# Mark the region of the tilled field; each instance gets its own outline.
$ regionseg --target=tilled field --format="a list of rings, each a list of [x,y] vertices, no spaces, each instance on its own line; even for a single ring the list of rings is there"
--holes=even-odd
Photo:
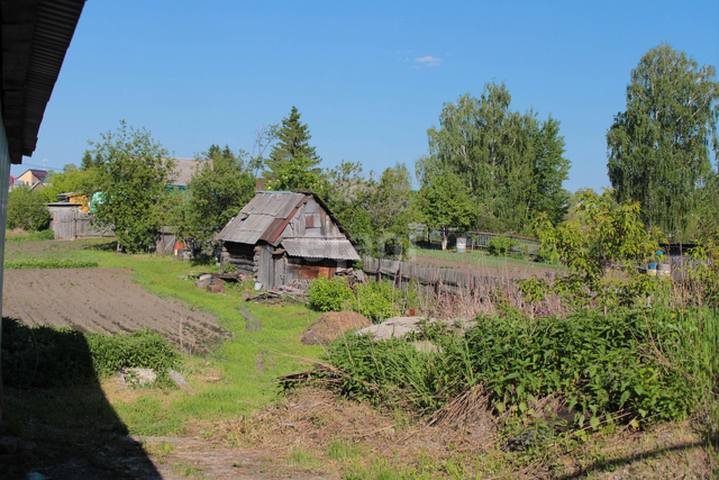
[[[131,281],[130,271],[122,269],[58,269],[54,270],[4,270],[3,316],[15,317],[30,325],[48,325],[73,328],[83,331],[102,333],[130,333],[146,327],[162,334],[183,352],[197,354],[205,354],[209,346],[230,335],[227,331],[217,325],[216,319],[210,314],[191,310],[176,300],[159,298],[147,292]]]

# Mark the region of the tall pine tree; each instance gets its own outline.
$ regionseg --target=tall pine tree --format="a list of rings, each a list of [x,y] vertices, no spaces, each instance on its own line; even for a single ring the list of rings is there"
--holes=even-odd
[[[277,132],[277,142],[273,148],[269,159],[265,159],[266,170],[264,174],[270,189],[298,189],[311,188],[313,181],[308,182],[306,176],[320,178],[321,172],[317,166],[321,161],[315,150],[309,143],[311,136],[307,125],[300,122],[300,114],[294,105],[290,113],[289,117],[282,120],[282,125]],[[297,177],[297,182],[293,181]]]

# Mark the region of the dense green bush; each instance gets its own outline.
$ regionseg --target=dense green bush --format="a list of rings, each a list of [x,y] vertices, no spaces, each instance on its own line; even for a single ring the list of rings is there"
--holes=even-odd
[[[491,255],[498,256],[506,256],[510,254],[513,247],[518,245],[518,242],[508,237],[502,235],[495,237],[488,241],[487,246],[488,250]]]
[[[86,337],[92,354],[93,364],[95,370],[100,377],[110,375],[123,368],[152,368],[160,374],[164,373],[169,369],[177,366],[180,361],[180,355],[170,343],[160,334],[145,328],[128,335],[115,335],[91,334]]]
[[[674,354],[672,362],[655,355],[667,349],[681,350],[687,330],[667,311],[635,310],[605,316],[588,312],[567,318],[550,318],[530,319],[522,317],[480,318],[476,326],[467,332],[464,338],[437,332],[437,326],[431,327],[431,339],[440,346],[439,353],[423,354],[414,352],[409,339],[375,342],[365,337],[351,337],[334,343],[328,351],[329,362],[349,375],[343,378],[342,389],[348,395],[371,398],[381,402],[406,402],[423,411],[438,409],[451,397],[481,383],[491,395],[493,404],[498,411],[509,410],[519,414],[526,412],[532,400],[554,394],[564,397],[580,426],[586,421],[596,425],[602,417],[621,413],[627,421],[635,419],[681,419],[697,405],[704,387],[687,382],[687,375],[698,377],[700,371],[711,372],[717,358],[692,363],[679,361],[689,353]],[[716,341],[709,345],[711,335],[706,334],[695,340],[706,348],[697,347],[709,355]]]
[[[174,348],[158,333],[144,329],[129,335],[111,335],[83,333],[73,329],[44,326],[30,327],[15,319],[2,317],[2,368],[5,385],[22,388],[62,386],[91,383],[122,368],[154,368],[161,380],[166,375],[167,369],[179,365],[180,357]]]
[[[310,286],[308,292],[308,296],[311,306],[315,309],[323,312],[340,311],[347,308],[347,304],[352,296],[352,291],[345,280],[341,278],[334,278],[330,280],[325,278],[317,278]]]
[[[359,313],[377,323],[379,323],[389,318],[403,314],[408,308],[419,308],[420,298],[416,291],[410,283],[405,290],[396,289],[389,281],[379,282],[370,281],[362,284],[358,284],[355,288],[355,295],[351,300],[351,309],[356,312]]]
[[[51,220],[51,216],[47,207],[44,203],[44,199],[37,193],[31,190],[26,186],[22,186],[10,191],[8,199],[8,205],[7,228],[10,229],[20,228],[27,231],[38,231],[47,229]]]

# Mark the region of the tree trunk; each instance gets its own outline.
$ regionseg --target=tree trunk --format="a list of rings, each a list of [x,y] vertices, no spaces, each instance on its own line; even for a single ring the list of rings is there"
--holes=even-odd
[[[443,251],[447,249],[448,238],[447,233],[447,228],[445,227],[443,227],[442,232],[442,240],[441,244],[442,248]]]

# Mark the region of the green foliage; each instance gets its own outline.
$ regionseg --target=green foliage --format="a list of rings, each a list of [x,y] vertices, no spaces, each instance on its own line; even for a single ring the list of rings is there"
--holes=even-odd
[[[664,44],[647,51],[631,74],[631,80],[628,86],[626,111],[617,114],[607,136],[609,158],[608,173],[618,201],[623,202],[630,199],[641,204],[641,219],[649,226],[661,228],[676,237],[683,238],[691,215],[697,208],[695,192],[712,173],[711,150],[716,159],[718,147],[716,129],[719,112],[719,84],[715,79],[715,69],[711,66],[701,66],[683,52],[674,51],[669,45]]]
[[[99,264],[95,261],[87,261],[63,258],[42,258],[38,259],[5,260],[4,268],[10,270],[43,269],[74,269],[97,268]]]
[[[67,165],[63,172],[50,172],[49,177],[44,181],[49,184],[39,192],[45,202],[58,202],[57,195],[62,193],[85,192],[92,191],[96,183],[96,170],[81,170],[73,169],[74,165]]]
[[[168,369],[177,367],[180,362],[180,356],[173,346],[159,333],[147,329],[143,329],[128,335],[115,335],[91,334],[87,336],[88,345],[92,353],[93,366],[98,376],[106,376],[111,375],[123,368],[151,368],[160,374],[166,373]]]
[[[202,168],[193,175],[189,183],[190,196],[187,205],[187,228],[184,233],[202,243],[209,241],[217,233],[253,198],[255,190],[255,178],[248,169],[243,159],[244,153],[240,152],[237,156],[226,146],[222,152],[218,145],[211,145],[208,151],[204,155],[206,161]]]
[[[346,308],[348,302],[353,295],[352,291],[348,285],[346,280],[341,278],[325,279],[327,278],[317,278],[310,286],[308,292],[308,296],[311,306],[315,309],[323,312],[340,311]]]
[[[512,248],[520,244],[518,242],[506,236],[495,236],[487,243],[487,247],[490,254],[496,256],[508,256],[511,252]]]
[[[442,332],[438,335],[436,326],[429,324],[424,334],[441,348],[433,354],[419,353],[408,339],[377,341],[365,336],[346,337],[332,344],[328,351],[329,362],[347,375],[341,377],[341,392],[352,397],[370,399],[378,403],[404,403],[426,413],[439,409],[451,398],[481,383],[492,396],[493,405],[500,412],[508,410],[519,415],[526,414],[531,403],[544,396],[558,394],[566,399],[580,426],[586,421],[595,424],[602,418],[623,414],[625,419],[679,419],[691,412],[702,392],[688,384],[684,375],[711,372],[711,367],[716,365],[716,355],[691,366],[686,362],[672,365],[648,352],[660,351],[684,340],[685,330],[665,311],[634,310],[607,316],[586,312],[566,318],[550,318],[530,319],[523,317],[479,318],[476,325],[462,338]],[[696,340],[709,353],[717,340],[705,334]]]
[[[434,179],[446,174],[459,176],[471,195],[475,206],[481,213],[476,227],[485,230],[520,231],[541,212],[546,212],[554,223],[561,219],[565,194],[560,185],[567,177],[569,162],[564,156],[564,140],[559,134],[559,122],[550,117],[544,122],[539,122],[532,110],[524,114],[510,110],[511,95],[503,84],[488,83],[479,99],[466,94],[459,97],[456,102],[443,104],[439,128],[433,127],[427,131],[430,155],[417,162],[418,177],[422,185],[431,185]]]
[[[93,222],[100,227],[111,227],[117,236],[118,246],[124,251],[133,253],[146,251],[153,246],[159,230],[163,225],[164,221],[163,205],[170,192],[168,188],[173,174],[174,160],[167,158],[168,153],[160,144],[154,141],[147,129],[136,130],[121,121],[117,131],[101,134],[102,142],[89,142],[95,148],[91,151],[105,160],[97,170],[97,183],[95,187],[93,199]]]
[[[87,383],[95,379],[92,361],[85,336],[76,330],[68,329],[61,329],[45,326],[28,327],[14,318],[2,317],[2,369],[4,385],[21,388],[60,386]]]
[[[39,231],[48,228],[51,218],[48,208],[44,205],[45,201],[41,194],[35,191],[31,191],[28,187],[23,185],[12,190],[9,194],[8,199],[7,228],[12,229],[19,228],[28,231]]]
[[[160,334],[147,330],[142,330],[129,335],[111,335],[83,333],[73,329],[44,326],[29,327],[14,319],[2,317],[2,369],[5,384],[19,388],[64,386],[90,383],[102,376],[111,375],[121,368],[154,368],[161,377],[168,369],[179,365],[180,356]]]
[[[317,163],[301,154],[290,161],[277,165],[274,169],[271,176],[266,185],[268,190],[281,191],[304,190],[317,191],[322,189],[323,184],[323,180],[320,169],[311,168]]]
[[[443,366],[441,359],[433,355],[428,356],[417,351],[411,343],[396,339],[376,342],[369,336],[346,336],[332,343],[328,348],[327,357],[334,367],[346,373],[342,378],[340,388],[343,394],[353,398],[370,400],[378,404],[386,403],[393,404],[399,403],[420,410],[433,410],[439,406],[437,395],[441,385],[455,380],[442,375],[449,373]]]
[[[472,193],[458,175],[453,173],[444,172],[435,176],[428,175],[427,181],[420,190],[417,201],[425,223],[434,228],[441,228],[443,235],[442,247],[446,249],[448,228],[455,228],[462,232],[469,230],[477,225],[480,216],[480,212],[473,200]]]
[[[411,287],[404,290],[396,289],[389,281],[379,282],[370,281],[362,284],[358,284],[355,288],[355,296],[351,300],[351,309],[356,312],[370,319],[376,323],[380,323],[389,318],[400,315],[410,308],[417,308],[419,303],[419,297]]]
[[[535,231],[542,244],[540,256],[558,261],[567,267],[569,273],[557,279],[551,287],[552,291],[564,299],[567,304],[576,307],[590,307],[594,306],[613,307],[620,305],[631,306],[638,300],[651,295],[657,287],[656,279],[640,273],[636,267],[647,264],[659,249],[655,234],[648,233],[639,219],[639,204],[630,202],[620,206],[615,203],[611,191],[605,191],[601,196],[590,190],[578,194],[579,203],[575,219],[555,227],[545,215],[540,215],[535,224]],[[523,280],[524,285],[537,279]],[[531,289],[525,285],[522,290]]]
[[[289,116],[282,120],[282,126],[276,129],[275,136],[277,142],[273,147],[269,159],[265,159],[266,170],[264,174],[268,182],[268,188],[274,190],[289,190],[316,189],[321,178],[321,170],[316,166],[321,162],[321,158],[316,154],[315,147],[309,147],[309,141],[311,137],[307,125],[300,122],[300,114],[294,105]]]

